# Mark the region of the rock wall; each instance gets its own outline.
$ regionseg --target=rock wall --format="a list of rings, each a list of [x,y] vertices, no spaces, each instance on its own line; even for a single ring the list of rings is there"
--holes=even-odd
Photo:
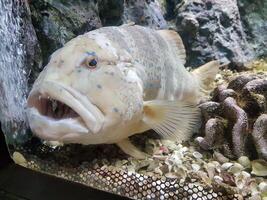
[[[68,41],[78,35],[91,30],[98,28],[102,26],[99,16],[98,5],[93,1],[69,0],[70,1],[62,0],[54,0],[46,1],[38,0],[36,1],[31,1],[30,6],[32,14],[32,20],[42,49],[42,53],[44,60],[44,64],[46,64],[49,56],[57,49],[62,46]]]
[[[256,57],[266,57],[267,55],[267,5],[267,1],[265,0],[238,0],[238,4],[242,21],[243,22],[243,26],[247,35],[248,41],[254,52]]]
[[[176,30],[181,34],[187,51],[187,65],[195,67],[205,63],[210,60],[215,59],[219,59],[224,63],[230,63],[235,67],[242,67],[243,64],[251,59],[253,54],[250,48],[248,48],[248,44],[241,20],[236,0],[198,0],[176,1],[175,0],[168,3],[172,3],[174,9],[173,13],[175,20]]]
[[[92,1],[74,0],[45,0],[47,1],[37,0],[30,3],[32,14],[32,20],[41,46],[44,64],[46,64],[51,53],[75,36],[102,26],[119,25],[131,22],[156,29],[172,28],[179,32],[185,45],[187,53],[187,61],[186,66],[196,67],[205,63],[213,59],[220,59],[222,63],[230,63],[231,68],[242,69],[245,63],[258,56],[262,56],[266,55],[266,34],[262,34],[266,31],[266,3],[262,0],[255,1],[247,0],[208,0],[96,0]]]

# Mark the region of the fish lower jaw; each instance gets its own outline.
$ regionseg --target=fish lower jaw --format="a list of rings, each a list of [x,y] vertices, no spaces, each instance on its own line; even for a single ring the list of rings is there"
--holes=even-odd
[[[27,111],[27,115],[30,127],[36,136],[40,137],[42,139],[50,141],[58,141],[65,142],[62,140],[68,136],[72,136],[78,137],[91,132],[88,129],[85,125],[80,117],[69,118],[59,119],[55,119],[47,116],[41,115],[37,109],[35,108],[28,108]]]

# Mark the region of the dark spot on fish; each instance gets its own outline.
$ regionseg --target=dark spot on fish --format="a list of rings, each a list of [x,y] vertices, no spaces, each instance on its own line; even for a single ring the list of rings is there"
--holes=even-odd
[[[114,72],[111,72],[110,75],[113,76],[114,76]]]
[[[62,60],[60,60],[58,66],[60,69],[64,63],[64,61]]]
[[[97,84],[97,88],[100,89],[102,89],[102,86],[99,84]]]
[[[109,46],[109,44],[107,43],[104,44],[107,46]]]
[[[82,70],[80,68],[76,70],[78,71],[76,72],[81,73]]]
[[[118,108],[114,107],[116,108],[113,108],[113,111],[117,113],[119,112]]]

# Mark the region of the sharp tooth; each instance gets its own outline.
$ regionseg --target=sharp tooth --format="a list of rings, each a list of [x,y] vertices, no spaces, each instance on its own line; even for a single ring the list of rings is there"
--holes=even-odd
[[[57,106],[57,101],[56,100],[52,100],[52,109],[54,113],[55,111],[56,110],[58,105]]]
[[[41,100],[42,98],[40,94],[38,97],[38,100]]]

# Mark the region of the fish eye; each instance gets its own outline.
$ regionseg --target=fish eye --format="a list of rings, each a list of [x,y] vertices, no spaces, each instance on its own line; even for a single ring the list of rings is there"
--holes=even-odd
[[[80,66],[86,67],[86,68],[90,69],[94,69],[96,68],[98,63],[98,59],[95,52],[86,52],[79,65]]]
[[[91,68],[95,68],[97,64],[97,60],[94,58],[92,59],[88,62],[88,67]]]

